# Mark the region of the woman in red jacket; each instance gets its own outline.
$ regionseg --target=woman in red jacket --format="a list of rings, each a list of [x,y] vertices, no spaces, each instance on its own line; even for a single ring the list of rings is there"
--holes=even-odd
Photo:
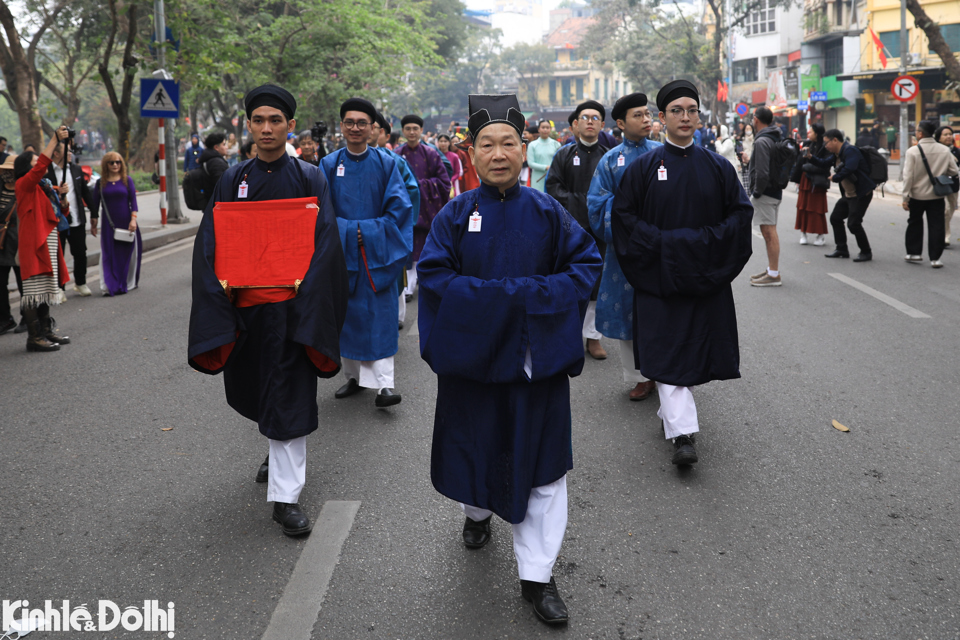
[[[61,125],[40,156],[32,152],[25,152],[17,157],[14,164],[14,173],[16,178],[15,193],[18,204],[19,236],[19,256],[23,288],[21,299],[21,311],[29,331],[27,351],[58,351],[61,344],[69,344],[69,338],[56,334],[48,306],[59,304],[61,287],[69,278],[57,231],[58,221],[59,196],[45,176],[55,149],[67,136],[67,128]]]

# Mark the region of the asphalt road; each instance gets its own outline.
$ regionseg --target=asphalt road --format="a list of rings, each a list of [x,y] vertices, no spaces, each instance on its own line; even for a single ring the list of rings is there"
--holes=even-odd
[[[539,623],[520,596],[508,525],[495,521],[493,542],[481,551],[466,551],[460,542],[461,512],[429,484],[429,460],[436,381],[419,356],[412,303],[396,360],[401,406],[376,411],[371,391],[340,402],[332,397],[341,380],[320,381],[320,430],[309,438],[308,482],[300,501],[314,518],[329,501],[360,501],[331,576],[311,637],[318,639],[388,638],[835,639],[960,638],[960,611],[958,385],[960,250],[947,251],[941,271],[902,262],[906,213],[890,201],[874,202],[865,221],[876,259],[864,264],[824,259],[825,248],[797,245],[793,229],[795,194],[786,195],[780,216],[782,288],[752,289],[746,277],[765,266],[761,239],[745,272],[736,282],[743,379],[705,385],[695,391],[701,423],[700,463],[687,473],[674,468],[656,416],[657,399],[628,403],[615,344],[607,340],[608,361],[587,361],[583,374],[572,381],[575,469],[569,474],[570,524],[555,575],[572,617],[568,627],[553,630]],[[22,335],[0,337],[0,600],[63,601],[141,606],[144,599],[176,603],[176,638],[262,638],[279,603],[298,594],[284,591],[296,568],[308,577],[320,536],[289,540],[271,520],[264,487],[252,481],[267,446],[254,425],[226,407],[220,378],[196,373],[185,364],[191,253],[186,242],[147,254],[141,288],[121,298],[71,298],[53,314],[74,343],[53,354],[27,354]],[[930,317],[915,317],[854,287],[849,278]],[[167,637],[165,633],[112,632],[81,637]],[[28,640],[82,635],[36,632]],[[849,434],[832,428],[832,419],[849,427]]]

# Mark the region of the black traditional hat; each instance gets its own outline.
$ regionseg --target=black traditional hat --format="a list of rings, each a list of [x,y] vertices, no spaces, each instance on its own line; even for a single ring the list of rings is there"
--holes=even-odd
[[[515,94],[505,95],[468,95],[468,102],[469,117],[468,126],[475,140],[483,128],[491,124],[498,123],[507,124],[514,128],[521,137],[525,126],[525,118],[521,112],[518,100]]]
[[[377,110],[371,102],[363,98],[355,97],[344,101],[340,108],[340,118],[343,119],[348,111],[358,111],[367,114],[375,122],[377,118]]]
[[[578,118],[583,110],[589,109],[593,109],[599,112],[601,121],[605,119],[605,108],[599,102],[592,100],[588,100],[580,104],[579,104],[574,112],[574,119]]]
[[[404,116],[401,120],[401,127],[405,126],[408,124],[416,124],[422,128],[424,124],[424,120],[419,116],[411,114]]]
[[[378,111],[376,117],[376,121],[379,126],[389,135],[393,129],[390,124],[381,112]]]
[[[625,119],[628,110],[633,108],[646,106],[648,103],[648,98],[644,93],[634,92],[617,100],[611,112],[611,116],[615,120]]]
[[[657,105],[660,111],[665,112],[668,105],[675,100],[684,97],[689,97],[695,100],[699,108],[700,102],[699,93],[695,85],[687,80],[679,79],[670,82],[663,86],[657,93]]]
[[[284,88],[271,84],[264,84],[249,91],[244,98],[245,115],[250,119],[254,110],[259,107],[266,106],[275,108],[283,112],[288,120],[294,118],[297,106],[296,100],[292,94]]]
[[[577,112],[573,112],[571,113],[570,113],[567,119],[569,125],[572,126],[575,121],[576,121],[577,117]]]

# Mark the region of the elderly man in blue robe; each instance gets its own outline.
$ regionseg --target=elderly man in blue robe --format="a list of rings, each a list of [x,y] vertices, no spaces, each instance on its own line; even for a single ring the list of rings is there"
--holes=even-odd
[[[475,141],[470,153],[482,185],[453,199],[434,220],[419,261],[419,322],[421,354],[439,377],[431,465],[431,479],[438,492],[461,503],[466,516],[462,537],[467,548],[482,548],[490,539],[493,513],[511,524],[523,598],[533,603],[535,614],[547,624],[565,623],[569,615],[551,574],[567,527],[566,473],[572,468],[570,377],[580,374],[585,360],[580,333],[591,291],[601,272],[601,258],[592,237],[550,196],[519,184],[524,148],[521,139],[524,123],[516,95],[476,96],[469,96],[469,126]]]
[[[350,296],[340,346],[345,384],[334,394],[337,399],[349,397],[366,388],[376,389],[375,407],[382,408],[398,404],[402,397],[394,391],[394,357],[398,349],[398,278],[413,247],[413,209],[398,167],[397,158],[367,146],[369,132],[377,123],[378,114],[373,104],[362,98],[350,98],[340,107],[341,127],[347,146],[325,156],[320,165],[328,181],[348,271]]]
[[[628,395],[630,401],[644,401],[656,389],[656,382],[646,379],[636,366],[633,353],[633,290],[619,265],[612,242],[611,213],[615,192],[627,167],[642,155],[660,146],[662,144],[648,139],[653,124],[646,94],[637,92],[620,98],[610,113],[623,133],[624,142],[610,149],[601,159],[593,176],[587,198],[589,219],[592,231],[606,243],[603,272],[596,307],[596,328],[603,335],[619,342],[624,381],[635,385]]]
[[[725,158],[694,143],[693,135],[699,120],[699,93],[691,82],[677,79],[661,88],[656,97],[662,123],[666,125],[667,143],[641,156],[625,170],[611,208],[611,228],[617,259],[634,292],[633,336],[636,363],[645,377],[656,381],[661,405],[658,412],[667,439],[673,439],[673,464],[687,466],[699,460],[694,441],[699,425],[692,387],[714,380],[740,378],[736,313],[731,284],[751,257],[751,225],[753,209],[733,166]]]

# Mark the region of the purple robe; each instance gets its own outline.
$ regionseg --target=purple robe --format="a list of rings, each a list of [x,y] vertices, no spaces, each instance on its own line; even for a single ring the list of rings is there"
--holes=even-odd
[[[419,215],[414,227],[414,240],[412,257],[413,263],[418,261],[433,220],[448,201],[451,187],[450,177],[437,151],[422,143],[415,148],[404,144],[394,151],[405,159],[417,179],[421,193]]]
[[[139,224],[135,233],[135,241],[131,243],[115,241],[111,221],[116,228],[127,229],[130,223],[133,212],[138,211],[135,188],[132,178],[128,177],[126,187],[119,181],[110,183],[102,179],[95,188],[91,189],[91,211],[102,211],[101,206],[105,207],[106,211],[101,217],[102,222],[100,236],[101,252],[100,261],[101,291],[112,296],[125,293],[138,286],[142,251],[142,239]]]

